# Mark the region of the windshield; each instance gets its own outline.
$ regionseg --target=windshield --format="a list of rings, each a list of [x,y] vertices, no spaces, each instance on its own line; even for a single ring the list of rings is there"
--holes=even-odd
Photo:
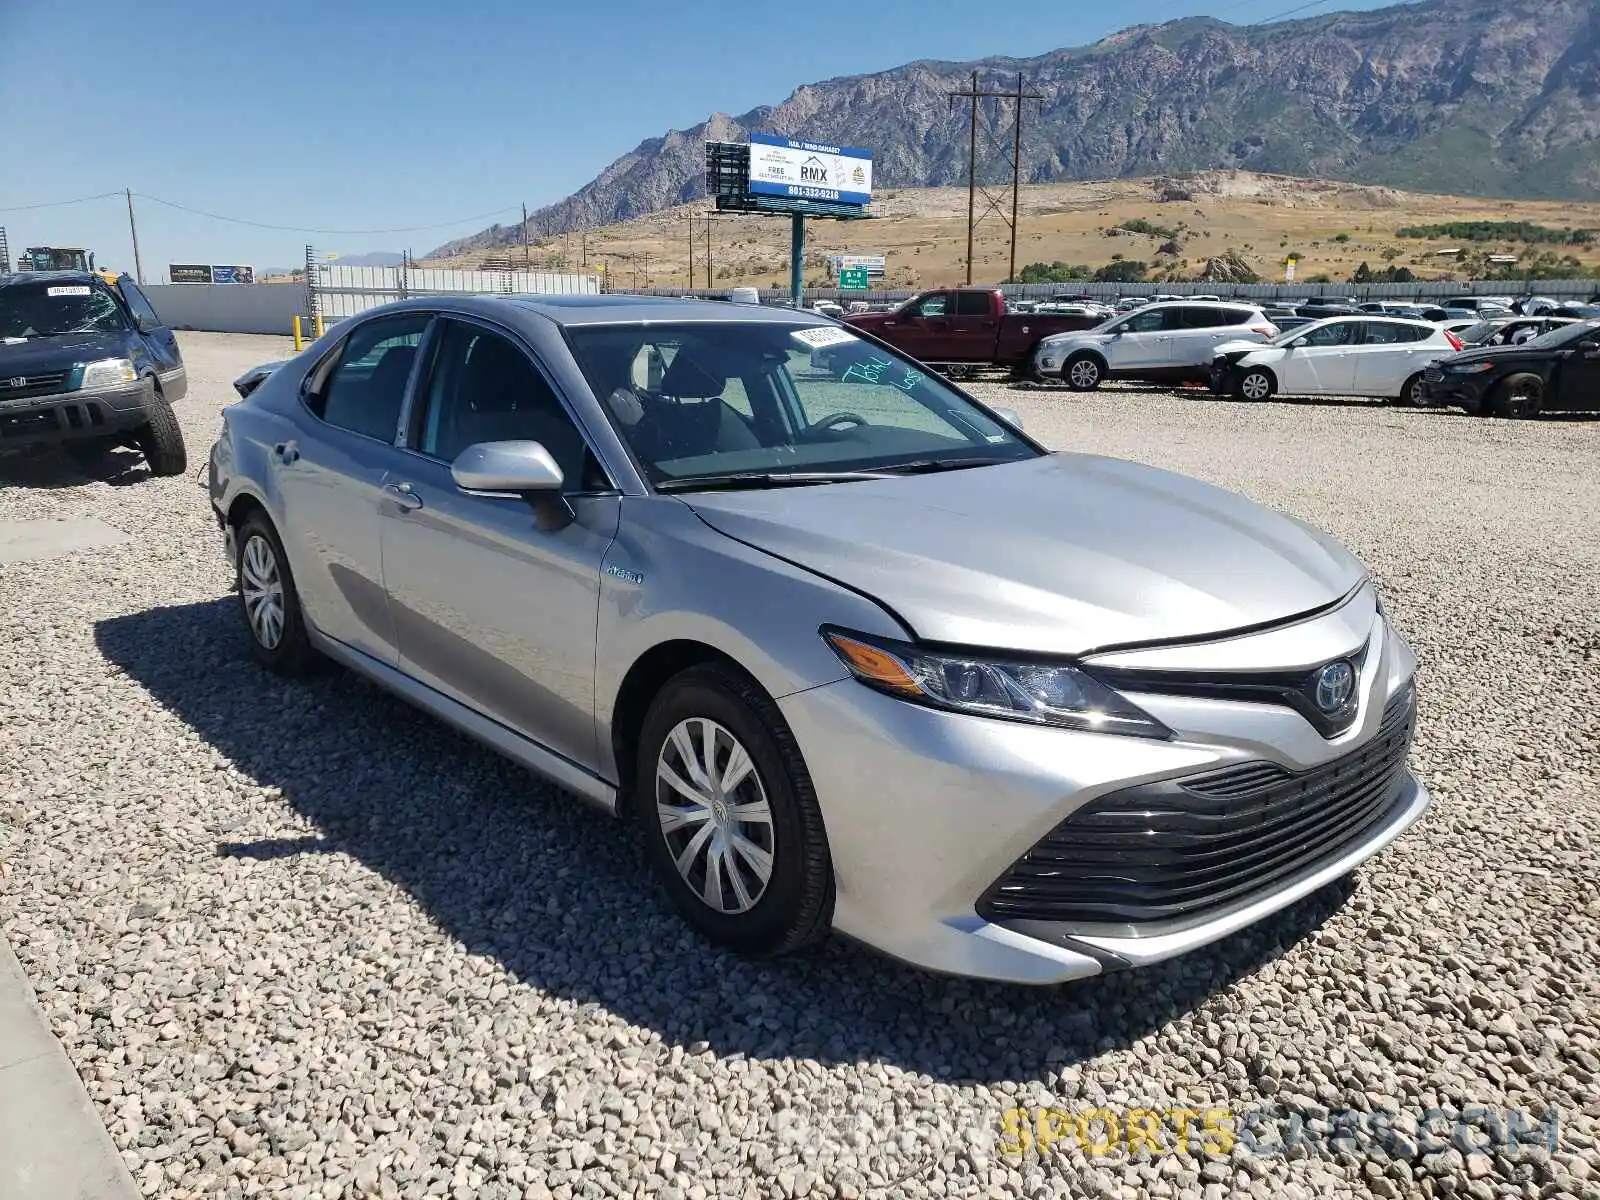
[[[575,327],[567,332],[589,385],[655,485],[740,473],[779,474],[951,468],[1036,457],[1039,452],[928,369],[868,342],[840,327],[755,322]]]
[[[1585,321],[1574,324],[1561,326],[1522,344],[1521,349],[1553,349],[1588,338],[1595,338],[1600,335],[1600,321]]]
[[[1502,325],[1494,321],[1482,321],[1457,332],[1457,335],[1463,343],[1470,345],[1486,343]]]
[[[0,289],[0,338],[31,338],[83,332],[118,332],[127,328],[127,322],[116,300],[104,289],[86,284],[40,284],[16,285]]]

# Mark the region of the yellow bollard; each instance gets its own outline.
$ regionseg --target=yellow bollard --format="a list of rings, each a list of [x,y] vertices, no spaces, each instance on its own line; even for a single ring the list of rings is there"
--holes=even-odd
[[[322,337],[325,331],[324,318],[320,312],[314,315],[314,324],[315,336],[318,338]]]
[[[298,314],[294,314],[292,322],[292,327],[295,349],[298,354],[303,348],[302,317]]]

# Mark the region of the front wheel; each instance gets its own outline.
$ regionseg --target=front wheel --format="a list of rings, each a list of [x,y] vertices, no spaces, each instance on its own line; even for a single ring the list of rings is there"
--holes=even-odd
[[[187,467],[186,448],[181,429],[173,409],[152,380],[147,380],[145,406],[147,420],[134,434],[135,444],[144,457],[152,476],[161,477],[175,476],[184,473]]]
[[[743,955],[766,956],[797,950],[820,941],[830,928],[834,897],[832,868],[820,809],[801,754],[778,708],[754,681],[717,664],[691,668],[670,680],[654,700],[645,719],[637,750],[635,807],[654,872],[683,919],[709,940]]]
[[[1251,401],[1265,401],[1273,395],[1275,390],[1275,381],[1268,371],[1257,368],[1248,368],[1240,375],[1236,390],[1240,398]]]
[[[1544,380],[1539,376],[1528,372],[1510,376],[1496,389],[1489,402],[1489,408],[1495,416],[1513,419],[1531,418],[1538,415],[1542,408],[1544,388]]]
[[[1091,391],[1098,388],[1103,379],[1104,372],[1101,363],[1093,355],[1081,354],[1070,359],[1063,368],[1063,379],[1075,391]]]

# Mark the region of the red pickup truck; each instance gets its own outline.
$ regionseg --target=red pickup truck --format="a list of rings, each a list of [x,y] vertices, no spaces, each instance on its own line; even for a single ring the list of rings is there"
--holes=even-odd
[[[891,312],[849,315],[845,322],[886,342],[914,358],[933,365],[965,368],[988,364],[1010,367],[1015,371],[1030,371],[1034,348],[1041,339],[1054,334],[1084,330],[1100,324],[1103,318],[1071,315],[1008,313],[1002,292],[993,289],[961,288],[921,292]]]

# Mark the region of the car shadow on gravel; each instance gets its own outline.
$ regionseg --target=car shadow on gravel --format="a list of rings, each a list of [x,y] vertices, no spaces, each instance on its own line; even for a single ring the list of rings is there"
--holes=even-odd
[[[75,453],[50,448],[35,452],[19,451],[0,454],[0,488],[19,487],[40,490],[55,490],[79,487],[95,481],[105,482],[113,486],[128,486],[151,478],[144,456],[134,451],[121,449]]]
[[[229,598],[150,610],[97,623],[95,637],[104,656],[268,793],[254,801],[219,783],[215,811],[195,814],[208,832],[201,855],[260,861],[262,870],[310,870],[321,855],[348,855],[402,889],[444,933],[472,954],[491,956],[521,981],[657,1032],[665,1043],[727,1055],[814,1059],[823,1063],[882,1062],[950,1082],[1041,1079],[1144,1037],[1280,955],[1340,908],[1353,885],[1344,880],[1223,943],[1155,967],[1045,989],[937,976],[892,962],[837,937],[812,954],[755,963],[713,950],[687,931],[649,879],[644,857],[631,831],[358,678],[335,667],[300,683],[279,680],[248,659],[235,601]],[[285,820],[284,803],[314,828]],[[194,781],[186,778],[172,787],[187,794]]]

